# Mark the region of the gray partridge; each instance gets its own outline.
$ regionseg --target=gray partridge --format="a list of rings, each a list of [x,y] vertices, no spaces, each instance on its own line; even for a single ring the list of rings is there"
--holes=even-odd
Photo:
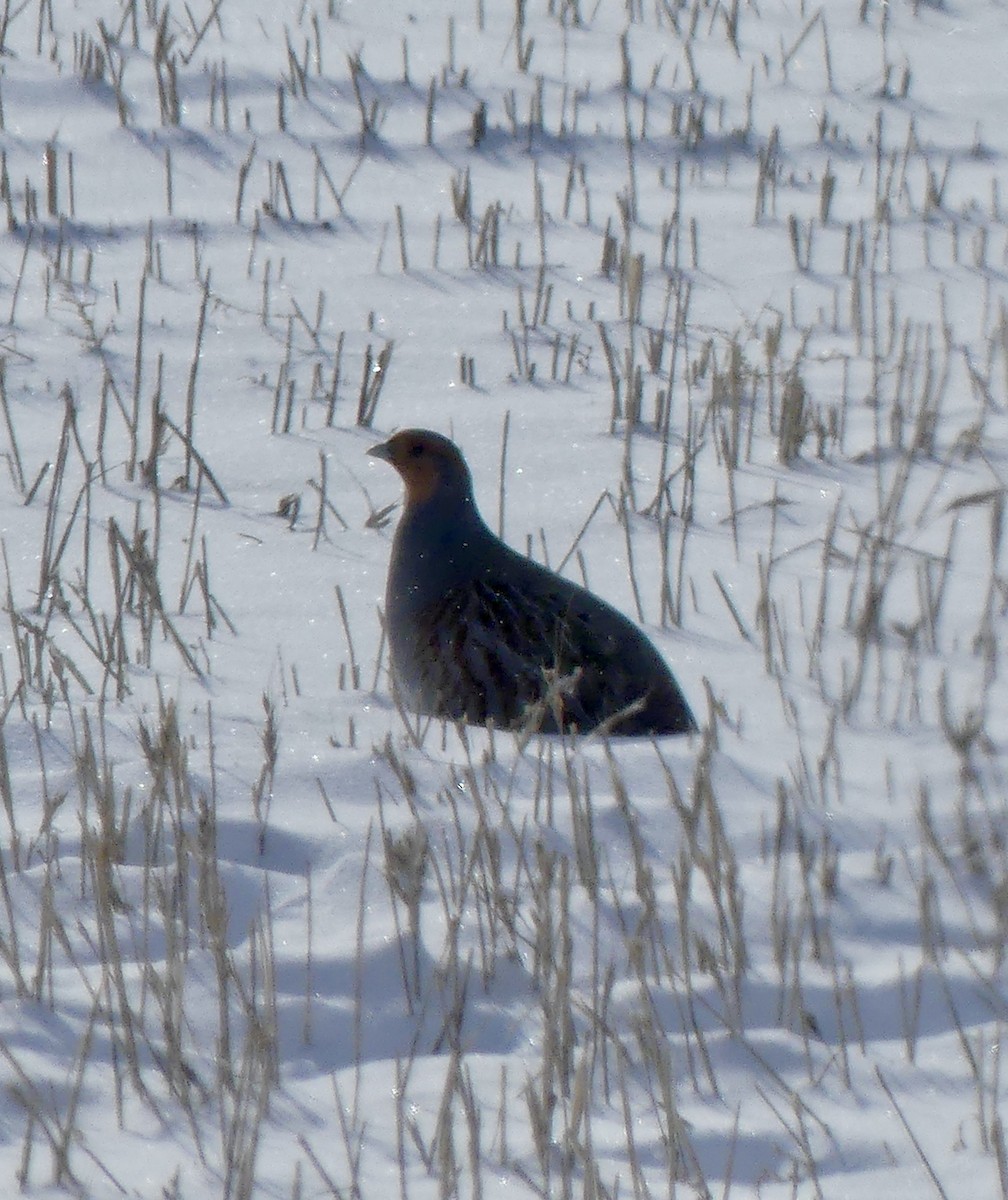
[[[514,551],[489,530],[477,510],[470,471],[459,449],[448,439],[432,431],[411,429],[399,432],[367,453],[390,463],[404,480],[406,504],[394,538],[387,583],[386,620],[394,681],[404,702],[421,713],[499,728],[547,732],[600,730],[619,735],[679,734],[698,728],[675,678],[654,646],[630,620],[595,595]]]

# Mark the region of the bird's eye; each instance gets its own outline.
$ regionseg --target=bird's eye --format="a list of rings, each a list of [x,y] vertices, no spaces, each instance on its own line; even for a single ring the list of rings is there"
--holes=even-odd
[[[409,453],[410,457],[417,458],[423,454],[424,448],[421,443],[414,443],[410,448]]]

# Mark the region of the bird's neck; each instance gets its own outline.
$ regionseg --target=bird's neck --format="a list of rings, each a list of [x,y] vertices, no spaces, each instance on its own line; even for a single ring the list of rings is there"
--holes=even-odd
[[[479,543],[493,536],[483,521],[472,497],[440,496],[407,504],[396,531],[392,570],[389,577],[388,604],[416,610],[424,608],[440,599],[448,589],[469,579],[480,562]]]

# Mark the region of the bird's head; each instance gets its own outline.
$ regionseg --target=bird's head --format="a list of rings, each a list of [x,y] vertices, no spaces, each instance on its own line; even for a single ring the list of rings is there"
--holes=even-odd
[[[407,508],[423,504],[434,498],[470,502],[472,498],[472,482],[470,472],[458,447],[447,438],[432,431],[420,429],[408,429],[395,434],[386,441],[369,449],[368,454],[386,461],[397,470],[404,482]]]

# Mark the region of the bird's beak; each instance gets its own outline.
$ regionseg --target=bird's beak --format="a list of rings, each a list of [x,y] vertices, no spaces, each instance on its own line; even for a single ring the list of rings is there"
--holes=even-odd
[[[391,463],[392,459],[392,455],[388,442],[375,445],[367,450],[367,454]]]

